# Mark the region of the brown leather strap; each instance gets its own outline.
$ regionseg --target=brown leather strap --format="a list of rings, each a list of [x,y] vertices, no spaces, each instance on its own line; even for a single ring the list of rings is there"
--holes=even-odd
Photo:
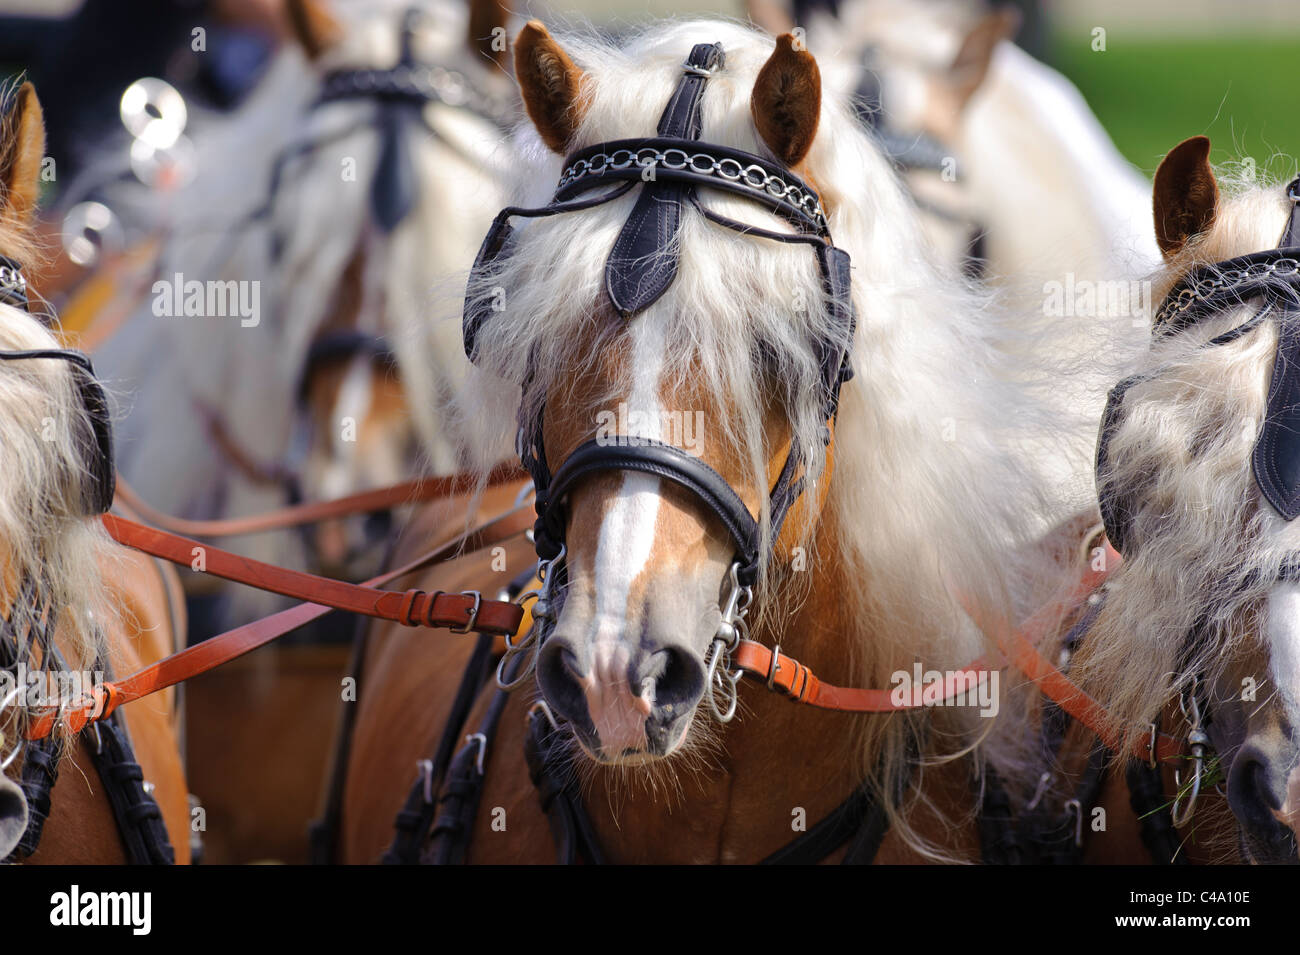
[[[1121,733],[1107,709],[1077,686],[1036,648],[1038,644],[1105,582],[1110,570],[1095,571],[1090,567],[1065,597],[1040,609],[1016,630],[999,625],[999,645],[1006,658],[995,666],[982,657],[961,670],[946,674],[939,683],[911,689],[900,701],[896,690],[849,688],[826,683],[796,659],[750,640],[741,640],[732,652],[731,664],[794,701],[822,708],[852,712],[885,713],[913,709],[951,700],[985,678],[992,669],[1003,669],[1008,663],[1029,677],[1049,699],[1094,733],[1114,752],[1120,751]],[[1135,758],[1147,761],[1158,760],[1178,758],[1183,751],[1179,739],[1157,732],[1143,735],[1130,751]],[[1117,567],[1122,559],[1103,537],[1104,568]]]
[[[118,476],[117,497],[149,523],[178,534],[200,537],[223,537],[281,529],[361,514],[377,512],[408,504],[437,500],[473,492],[478,486],[478,478],[466,471],[453,474],[419,478],[391,486],[365,491],[329,501],[317,501],[244,517],[213,520],[193,520],[174,517],[152,508]],[[523,480],[528,475],[516,464],[501,464],[492,470],[487,479],[487,488]]]
[[[107,717],[120,706],[210,670],[266,644],[337,609],[353,609],[313,602],[300,604],[203,641],[159,661],[122,680],[105,683],[94,689],[94,707],[64,712],[70,731],[77,732],[89,722]],[[373,590],[415,571],[499,543],[522,534],[532,526],[534,514],[530,505],[522,505],[461,535],[401,567],[358,585],[342,585],[360,592],[360,602],[383,603],[387,609],[395,600],[402,611],[415,611],[415,601],[408,606],[405,593]],[[471,594],[441,594],[421,605],[411,624],[468,628],[478,632],[514,634],[524,611],[518,604],[477,599]],[[53,730],[59,715],[52,710],[31,721],[25,736],[39,740]],[[106,526],[119,528],[128,539],[136,532],[125,532],[125,524],[193,546],[202,546],[106,515]],[[248,563],[284,574],[297,574],[228,554],[238,563]],[[210,572],[215,548],[207,548]],[[477,618],[471,617],[474,604],[479,606]],[[183,563],[191,559],[186,549]]]
[[[511,602],[483,601],[476,611],[476,599],[461,594],[427,593],[416,589],[403,592],[383,590],[271,565],[108,513],[101,520],[111,536],[119,543],[183,566],[203,562],[196,570],[263,590],[345,611],[397,622],[407,626],[446,627],[469,627],[494,634],[513,635],[523,611]]]

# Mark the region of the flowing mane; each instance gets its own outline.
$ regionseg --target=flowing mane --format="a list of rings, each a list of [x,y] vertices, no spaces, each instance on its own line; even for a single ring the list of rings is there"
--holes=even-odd
[[[1177,334],[1158,339],[1135,371],[1151,378],[1135,384],[1127,393],[1122,417],[1109,442],[1110,469],[1099,479],[1127,496],[1133,526],[1142,543],[1112,578],[1104,605],[1090,634],[1088,658],[1079,660],[1080,684],[1099,697],[1132,738],[1200,676],[1211,683],[1253,633],[1252,614],[1279,578],[1279,570],[1300,548],[1300,526],[1285,521],[1262,499],[1252,472],[1252,452],[1263,421],[1278,335],[1275,322],[1265,321],[1230,343],[1204,347],[1207,342],[1253,317],[1257,304],[1224,310]],[[1280,184],[1228,183],[1234,195],[1223,199],[1211,230],[1193,238],[1164,271],[1154,293],[1158,301],[1188,269],[1275,247],[1290,208]],[[1199,627],[1203,638],[1189,641]]]
[[[15,663],[54,669],[30,634],[45,629],[43,621],[55,620],[61,653],[68,670],[90,670],[104,649],[105,626],[119,610],[104,587],[102,574],[114,547],[98,522],[83,515],[82,502],[93,479],[86,466],[84,448],[91,429],[68,363],[59,359],[4,361],[0,367],[0,445],[5,459],[0,474],[0,604],[4,642],[17,641],[10,649]],[[0,303],[0,350],[18,351],[61,348],[60,341],[31,315],[7,303]],[[31,247],[29,237],[6,226],[0,229],[0,252]]]
[[[843,102],[823,96],[819,130],[800,174],[820,191],[834,242],[852,256],[858,326],[853,358],[856,377],[845,385],[834,441],[834,468],[823,518],[836,528],[806,575],[783,574],[777,584],[795,595],[777,602],[788,609],[821,566],[836,568],[854,590],[841,617],[857,663],[856,685],[889,686],[890,674],[922,660],[927,668],[964,666],[985,650],[983,638],[962,611],[957,596],[1017,615],[1052,572],[1030,567],[1026,543],[1068,508],[1051,497],[1035,461],[1046,455],[1073,462],[1073,473],[1086,476],[1096,422],[1068,420],[1047,411],[1039,386],[1054,379],[1047,358],[1052,330],[1037,316],[1011,314],[936,267],[915,223],[915,212],[889,165]],[[629,322],[614,315],[604,292],[604,263],[636,192],[598,207],[539,220],[519,220],[515,250],[504,264],[478,277],[469,295],[497,296],[505,307],[482,325],[477,348],[487,372],[473,374],[461,410],[478,424],[496,423],[505,441],[521,401],[525,419],[573,383],[566,377],[604,351],[652,347],[664,356],[663,378],[680,393],[705,393],[732,413],[708,424],[707,441],[727,441],[749,465],[755,486],[766,486],[765,410],[777,403],[790,421],[794,440],[819,480],[822,448],[816,343],[831,333],[813,256],[804,246],[789,246],[719,228],[688,207],[684,215],[679,276],[663,297]],[[585,113],[571,148],[653,132],[692,43],[719,40],[727,61],[703,93],[703,141],[766,154],[751,119],[750,96],[756,74],[773,49],[771,40],[737,24],[708,21],[659,25],[616,46],[597,38],[565,35],[563,45],[586,74]],[[863,721],[859,750],[850,756],[881,791],[906,778],[906,719]],[[559,176],[562,161],[534,142],[517,174],[521,205],[543,205]],[[748,203],[702,190],[702,202],[724,215],[782,232],[785,224]]]

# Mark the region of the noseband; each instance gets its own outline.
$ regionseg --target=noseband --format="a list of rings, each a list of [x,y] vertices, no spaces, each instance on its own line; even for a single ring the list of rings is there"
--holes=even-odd
[[[92,516],[107,512],[113,504],[116,482],[112,433],[108,402],[88,356],[74,349],[40,349],[16,351],[0,351],[0,360],[9,361],[36,359],[54,359],[66,361],[73,367],[73,375],[81,403],[91,427],[90,440],[84,442],[83,454],[84,468],[92,478],[83,505],[85,515]],[[27,284],[20,264],[0,255],[0,302],[30,312]]]
[[[825,214],[815,191],[787,167],[743,150],[699,142],[703,124],[699,108],[706,83],[725,63],[720,44],[697,44],[683,65],[683,74],[658,123],[657,136],[600,143],[569,155],[551,204],[538,208],[507,207],[497,216],[477,256],[465,305],[463,329],[466,356],[478,362],[477,334],[495,310],[483,293],[486,278],[512,254],[515,235],[509,221],[515,217],[536,218],[593,208],[623,196],[640,183],[640,193],[606,261],[605,280],[610,303],[629,320],[657,301],[677,277],[683,204],[688,203],[709,221],[744,235],[811,246],[817,258],[832,329],[826,340],[818,342],[825,444],[829,444],[843,382],[852,376],[850,356],[856,321],[852,302],[849,255],[832,244]],[[579,446],[552,474],[542,442],[541,411],[533,420],[521,420],[517,450],[536,487],[535,546],[543,564],[544,588],[534,618],[553,624],[552,604],[564,570],[565,500],[582,479],[602,471],[631,471],[655,475],[683,487],[721,522],[736,548],[724,610],[710,665],[720,687],[719,662],[738,641],[745,611],[763,559],[761,527],[736,491],[714,469],[683,450],[657,441],[616,442],[594,439]],[[759,204],[789,223],[796,232],[780,233],[739,222],[707,209],[697,195],[699,187],[722,190]],[[793,446],[769,495],[772,542],[805,484],[805,463]],[[734,712],[734,695],[727,706],[712,706],[721,719]],[[586,194],[602,185],[615,187],[592,197]],[[532,670],[526,667],[510,685],[520,683]],[[529,637],[515,652],[533,647]],[[709,680],[710,703],[715,681]]]

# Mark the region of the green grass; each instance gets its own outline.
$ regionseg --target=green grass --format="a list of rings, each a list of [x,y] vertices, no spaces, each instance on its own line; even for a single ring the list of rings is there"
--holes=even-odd
[[[1188,38],[1155,38],[1110,30],[1105,51],[1093,52],[1087,31],[1054,35],[1049,60],[1078,86],[1124,155],[1149,175],[1170,148],[1190,135],[1207,134],[1213,142],[1212,163],[1251,158],[1260,174],[1282,178],[1294,175],[1300,154],[1300,121],[1290,96],[1300,58],[1300,34],[1234,35]]]

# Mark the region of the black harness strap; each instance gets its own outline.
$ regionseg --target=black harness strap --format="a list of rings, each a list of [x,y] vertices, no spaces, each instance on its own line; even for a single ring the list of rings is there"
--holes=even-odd
[[[570,751],[560,730],[552,725],[545,709],[539,705],[530,710],[524,748],[525,760],[542,808],[548,819],[557,851],[557,862],[566,866],[583,861],[595,865],[605,864],[606,860],[582,800],[575,775],[567,757]]]
[[[104,784],[104,791],[109,798],[131,865],[170,865],[175,863],[175,855],[163,819],[160,807],[145,784],[142,767],[136,762],[126,725],[120,721],[119,714],[115,713],[107,719],[96,722],[90,729],[83,730],[88,742],[92,760]]]
[[[505,690],[497,689],[477,732],[471,735],[451,762],[437,802],[438,810],[427,847],[421,858],[422,863],[437,865],[464,864],[484,788],[485,764],[489,743],[495,736],[497,727],[511,695]]]
[[[393,842],[382,858],[383,864],[417,864],[421,862],[421,848],[427,840],[441,801],[433,795],[441,791],[455,749],[478,694],[491,676],[496,660],[493,650],[494,642],[490,636],[481,634],[464,671],[433,758],[417,777],[407,798],[394,823],[395,833]],[[523,592],[536,573],[538,565],[534,564],[512,580],[504,592],[505,599],[514,600]],[[493,737],[485,734],[483,743],[485,752]],[[490,728],[493,732],[497,726],[494,722]]]
[[[1186,854],[1180,851],[1182,842],[1173,824],[1169,802],[1163,791],[1163,783],[1159,769],[1154,769],[1144,762],[1134,761],[1127,766],[1126,781],[1130,795],[1130,805],[1139,822],[1141,839],[1156,865],[1189,864]]]
[[[385,864],[419,864],[422,847],[441,801],[433,796],[440,791],[465,721],[480,690],[491,674],[493,637],[481,633],[464,671],[441,737],[430,766],[418,775],[394,823],[395,832],[393,842],[380,860]]]
[[[1009,795],[1000,777],[992,767],[986,767],[983,776],[983,797],[977,821],[981,852],[981,860],[984,864],[1001,865],[1018,865],[1024,862],[1024,854],[1012,809]]]
[[[331,865],[336,863],[338,835],[341,824],[344,788],[356,721],[356,705],[345,705],[341,713],[327,785],[325,804],[320,818],[309,824],[309,842],[310,862],[314,865]],[[353,680],[353,687],[359,690],[364,667],[364,662],[370,627],[370,619],[359,616],[355,619],[353,643],[348,669],[348,677]]]

